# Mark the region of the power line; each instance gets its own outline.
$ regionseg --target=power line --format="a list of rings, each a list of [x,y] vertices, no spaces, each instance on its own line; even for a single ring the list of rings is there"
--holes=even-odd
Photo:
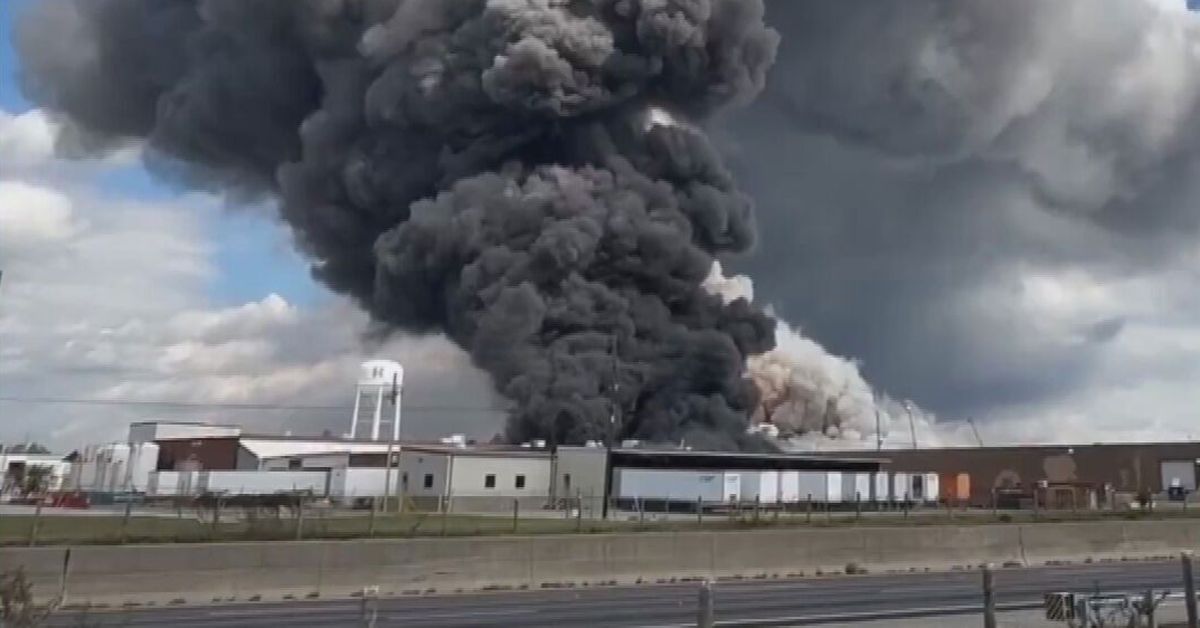
[[[200,408],[265,411],[287,410],[304,411],[308,410],[329,411],[345,411],[348,407],[325,405],[304,405],[253,403],[168,401],[164,400],[149,400],[52,397],[22,397],[0,396],[0,402],[31,404],[57,404],[115,406],[147,406],[171,408]],[[408,404],[403,407],[407,410],[424,411],[445,411],[507,413],[508,409],[474,406],[434,405],[414,405]]]

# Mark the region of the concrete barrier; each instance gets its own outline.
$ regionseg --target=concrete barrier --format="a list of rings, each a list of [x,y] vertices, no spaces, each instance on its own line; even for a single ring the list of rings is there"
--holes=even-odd
[[[1200,547],[1200,520],[1052,524],[835,528],[823,529],[784,528],[731,532],[644,533],[566,536],[394,539],[384,540],[236,543],[0,549],[0,571],[22,566],[32,579],[40,598],[53,597],[64,585],[69,603],[204,603],[218,601],[349,596],[367,586],[378,586],[383,594],[467,591],[494,588],[531,588],[645,582],[687,578],[780,577],[838,572],[850,565],[867,570],[942,569],[986,562],[1036,564],[1058,560],[1150,557]]]

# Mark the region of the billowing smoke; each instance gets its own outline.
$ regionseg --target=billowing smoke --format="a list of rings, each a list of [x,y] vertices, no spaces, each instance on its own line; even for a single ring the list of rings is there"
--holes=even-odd
[[[446,333],[490,373],[499,391],[516,402],[506,436],[514,440],[538,437],[563,442],[629,437],[724,447],[748,446],[744,425],[759,401],[744,368],[746,357],[772,349],[774,322],[743,299],[724,301],[701,287],[716,255],[745,251],[755,239],[750,201],[737,188],[702,129],[705,119],[724,106],[745,103],[761,90],[779,38],[764,25],[761,0],[79,0],[36,3],[20,21],[17,40],[28,95],[65,119],[71,131],[62,140],[76,150],[98,150],[126,140],[145,140],[151,168],[184,184],[223,191],[235,200],[267,194],[280,198],[280,213],[313,263],[314,275],[336,291],[348,295],[390,329]]]
[[[767,20],[784,35],[768,87],[751,108],[732,114],[730,163],[759,205],[760,238],[754,255],[726,262],[726,269],[754,277],[757,300],[771,305],[834,353],[862,359],[862,373],[873,386],[927,405],[948,421],[975,418],[987,443],[1106,440],[1140,431],[1142,438],[1175,438],[1192,428],[1197,401],[1195,345],[1185,341],[1200,327],[1196,267],[1200,204],[1200,12],[1188,11],[1183,0],[917,0],[893,3],[768,1]],[[899,422],[892,435],[909,430]]]
[[[758,404],[752,415],[752,428],[768,432],[786,447],[800,449],[829,448],[860,448],[874,446],[911,446],[914,436],[920,446],[932,446],[947,442],[944,428],[936,424],[936,418],[911,402],[902,402],[876,392],[862,375],[857,361],[830,353],[820,344],[781,320],[776,320],[775,349],[747,357],[747,372],[759,392]],[[751,303],[754,299],[753,281],[745,275],[726,275],[719,262],[713,265],[704,287],[727,302],[742,299]]]

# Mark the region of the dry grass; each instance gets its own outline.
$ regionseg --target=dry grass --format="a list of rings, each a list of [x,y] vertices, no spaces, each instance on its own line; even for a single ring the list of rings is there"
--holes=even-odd
[[[1004,512],[995,517],[989,512],[951,512],[930,510],[905,516],[898,513],[844,513],[824,514],[787,513],[777,516],[771,512],[705,515],[702,523],[691,517],[677,516],[669,520],[654,520],[649,514],[643,522],[634,514],[606,521],[553,518],[522,518],[515,523],[511,517],[413,513],[377,515],[373,523],[375,537],[479,536],[513,534],[559,534],[619,532],[747,529],[780,527],[815,528],[862,526],[910,526],[969,525],[1172,518],[1200,516],[1198,511],[1169,511],[1150,513],[1120,512],[1045,512],[1035,515],[1029,512]],[[262,517],[223,522],[215,526],[191,516],[131,516],[126,523],[121,516],[65,516],[43,515],[37,525],[37,545],[286,540],[296,539],[296,519],[288,517]],[[367,537],[371,522],[366,513],[338,513],[323,515],[308,513],[304,517],[302,538],[345,539]],[[28,545],[35,518],[30,515],[0,516],[0,545]]]

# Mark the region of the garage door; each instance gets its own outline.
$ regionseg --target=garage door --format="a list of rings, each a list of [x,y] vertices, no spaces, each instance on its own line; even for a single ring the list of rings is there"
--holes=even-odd
[[[1164,490],[1174,486],[1180,486],[1189,491],[1196,491],[1196,460],[1187,460],[1185,461],[1161,461],[1162,485]]]

